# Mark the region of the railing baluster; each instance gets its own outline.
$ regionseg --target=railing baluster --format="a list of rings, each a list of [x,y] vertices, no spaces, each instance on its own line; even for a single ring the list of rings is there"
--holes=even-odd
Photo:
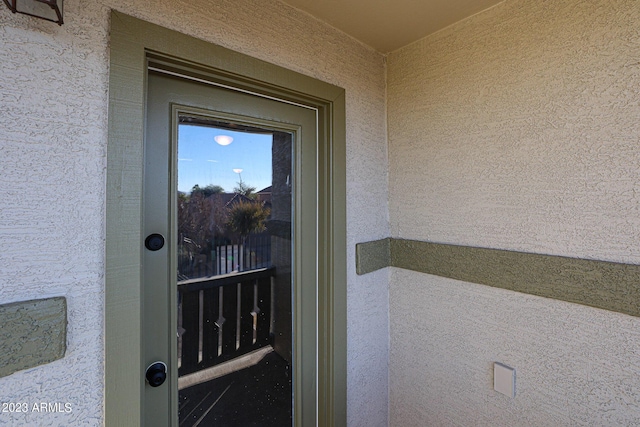
[[[204,291],[203,329],[203,341],[202,345],[203,349],[203,357],[202,361],[205,366],[211,366],[218,356],[218,342],[219,328],[216,322],[219,320],[219,288],[215,288],[213,289],[208,289]]]
[[[270,279],[270,292],[269,297],[270,305],[269,303],[270,308],[269,327],[269,334],[270,336],[274,334],[275,326],[275,278],[273,275]]]
[[[223,316],[227,319],[223,326],[222,341],[222,356],[234,353],[236,349],[237,313],[237,285],[223,286]]]
[[[243,282],[241,286],[241,291],[240,320],[240,349],[251,347],[253,343],[253,317],[252,315],[254,299],[254,285],[255,281],[251,281],[247,282]]]
[[[185,330],[182,336],[182,361],[180,371],[183,373],[189,373],[197,370],[199,343],[199,333],[198,326],[199,314],[198,310],[199,304],[199,291],[192,291],[190,292],[184,292],[182,298],[182,313],[183,317],[182,326]]]
[[[183,291],[178,287],[178,297],[177,320],[177,341],[178,363],[178,368],[180,368],[182,359],[182,337],[184,330],[182,327],[182,308],[183,304],[182,301],[183,295]]]
[[[256,345],[260,346],[270,344],[271,314],[272,303],[271,292],[271,277],[266,277],[258,279],[257,292],[257,304],[260,310],[257,317]]]
[[[217,288],[218,294],[218,318],[216,321],[216,326],[218,329],[218,334],[217,338],[218,346],[216,353],[216,359],[222,355],[223,347],[223,342],[224,324],[226,323],[226,319],[223,317],[224,309],[224,288],[222,287]]]
[[[203,359],[203,330],[204,294],[204,290],[200,290],[198,293],[198,363],[200,364]]]
[[[221,246],[216,246],[216,261],[215,259],[216,267],[216,274],[222,274],[221,267],[220,258],[221,260],[221,254],[220,252]]]
[[[252,345],[257,342],[257,337],[258,317],[261,311],[260,307],[258,305],[258,281],[257,279],[253,286],[253,308],[251,313],[252,319]]]
[[[242,312],[241,310],[242,300],[241,283],[236,283],[237,301],[235,314],[236,324],[236,335],[235,350],[238,350],[240,346],[240,336],[242,331],[241,328],[241,316]]]

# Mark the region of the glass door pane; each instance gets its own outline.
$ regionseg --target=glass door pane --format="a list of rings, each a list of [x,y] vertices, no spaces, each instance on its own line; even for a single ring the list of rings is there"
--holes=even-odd
[[[292,261],[292,134],[190,115],[179,116],[177,160],[177,248],[179,416],[180,426],[284,426],[292,424]]]

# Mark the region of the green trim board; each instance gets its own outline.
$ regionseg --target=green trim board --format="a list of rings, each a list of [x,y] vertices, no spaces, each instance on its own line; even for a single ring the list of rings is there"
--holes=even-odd
[[[143,146],[147,76],[149,65],[200,81],[237,88],[247,92],[311,107],[318,111],[319,165],[318,236],[323,243],[318,249],[318,281],[325,284],[318,296],[319,359],[318,388],[318,426],[341,426],[346,424],[346,135],[345,91],[341,88],[295,72],[112,10],[110,40],[109,113],[107,157],[105,319],[105,425],[141,425],[142,404],[141,395],[144,385],[141,363],[141,262],[142,235],[141,231]]]
[[[375,270],[371,267],[390,266],[500,288],[594,307],[640,317],[640,265],[629,264],[493,249],[463,246],[391,238],[357,245],[357,273],[361,275]],[[389,248],[386,266],[380,260],[385,256],[384,248],[388,244]]]
[[[371,272],[390,266],[391,254],[390,243],[391,239],[387,238],[370,242],[358,244],[356,246],[356,271],[358,275],[365,274]]]
[[[43,299],[24,301],[0,305],[0,378],[18,371],[49,363],[64,357],[66,349],[67,327],[67,308],[66,297],[54,297]]]

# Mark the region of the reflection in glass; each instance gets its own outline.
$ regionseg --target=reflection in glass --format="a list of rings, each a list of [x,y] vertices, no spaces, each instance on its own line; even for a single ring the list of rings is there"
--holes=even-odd
[[[178,131],[177,252],[178,306],[179,417],[181,426],[209,425],[224,426],[286,426],[292,423],[292,405],[291,246],[292,134],[189,116],[180,116]]]

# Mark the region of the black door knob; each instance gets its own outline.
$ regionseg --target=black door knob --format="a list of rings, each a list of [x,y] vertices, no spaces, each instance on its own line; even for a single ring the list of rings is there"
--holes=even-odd
[[[167,366],[165,363],[158,361],[150,365],[146,370],[146,374],[145,377],[151,387],[157,387],[163,384],[166,379],[167,375]]]

